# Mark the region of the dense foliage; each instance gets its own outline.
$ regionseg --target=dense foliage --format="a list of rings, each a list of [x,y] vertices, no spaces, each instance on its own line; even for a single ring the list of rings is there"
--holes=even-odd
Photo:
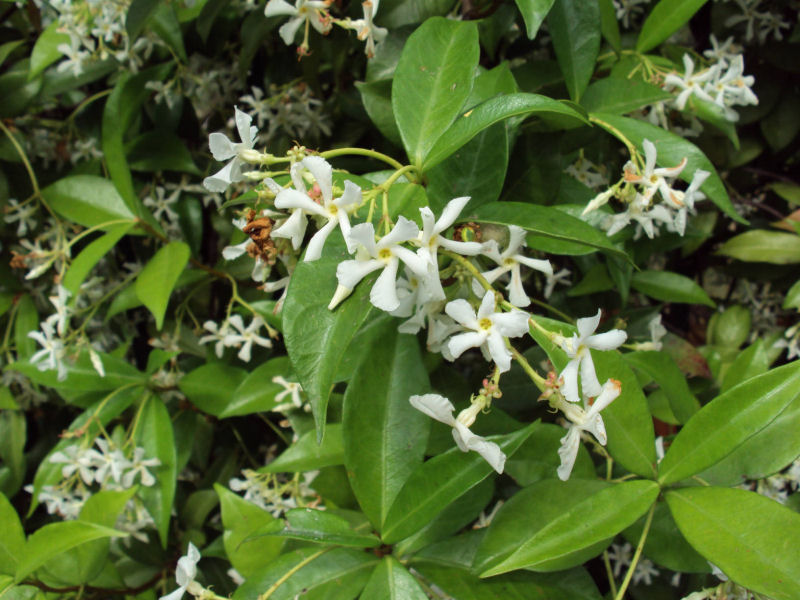
[[[0,202],[3,206],[0,293],[0,599],[62,598],[335,599],[800,599],[800,270],[800,187],[795,170],[800,152],[800,25],[794,0],[337,0],[114,0],[0,1]]]

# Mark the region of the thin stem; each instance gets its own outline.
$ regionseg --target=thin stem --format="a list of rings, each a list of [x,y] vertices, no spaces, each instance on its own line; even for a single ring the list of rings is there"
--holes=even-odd
[[[590,115],[589,120],[605,129],[625,144],[632,158],[635,159],[639,155],[636,147],[620,130],[608,123],[594,116]]]
[[[614,600],[622,600],[629,584],[641,555],[652,521],[656,504],[654,501],[649,512],[638,544],[632,560],[618,593],[615,595]]]
[[[531,298],[531,302],[536,305],[554,314],[566,322],[572,324],[576,323],[574,319],[565,313],[553,306],[549,304],[535,298]]]
[[[81,102],[78,105],[73,111],[65,120],[70,121],[74,120],[76,116],[90,104],[95,101],[105,96],[110,95],[114,88],[112,88],[97,93],[85,99]]]
[[[119,219],[102,223],[91,227],[81,232],[73,238],[66,244],[68,248],[72,247],[77,242],[88,235],[98,230],[115,225],[126,223],[133,225],[135,221],[128,219]]]
[[[532,380],[539,390],[543,392],[546,390],[546,379],[540,375],[536,371],[522,354],[515,348],[509,344],[508,347],[514,358]]]
[[[411,171],[418,170],[414,165],[407,165],[402,167],[397,170],[385,181],[377,187],[384,189],[386,192],[395,182],[401,176]]]
[[[603,561],[605,566],[607,577],[609,583],[610,589],[612,596],[616,596],[617,592],[616,584],[609,558],[608,552],[606,549],[603,553]]]
[[[268,600],[277,589],[294,574],[302,568],[333,548],[332,546],[321,550],[309,556],[290,569],[285,573],[269,588],[262,594],[258,596],[258,600]]]
[[[319,156],[326,158],[331,158],[346,155],[358,155],[365,156],[377,159],[390,165],[397,170],[404,168],[402,164],[393,158],[385,154],[372,150],[360,148],[348,147],[330,150],[320,153]]]

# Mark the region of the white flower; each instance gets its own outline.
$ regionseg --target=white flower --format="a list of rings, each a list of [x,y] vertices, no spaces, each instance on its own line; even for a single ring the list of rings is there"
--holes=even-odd
[[[474,421],[476,412],[472,407],[480,405],[473,405],[469,408],[462,411],[457,418],[453,417],[454,406],[448,399],[436,394],[426,394],[421,396],[417,395],[411,396],[409,400],[414,407],[429,416],[453,428],[453,437],[460,450],[464,452],[472,450],[479,454],[499,473],[503,472],[506,456],[497,444],[471,432],[469,427]]]
[[[165,187],[160,186],[155,187],[156,197],[154,200],[152,196],[145,197],[143,201],[144,205],[153,208],[153,217],[158,220],[162,220],[162,215],[166,214],[169,221],[175,223],[178,219],[178,214],[172,209],[172,205],[178,200],[181,190],[177,188],[167,196]],[[214,135],[223,135],[221,134],[211,134]]]
[[[645,153],[645,164],[644,171],[639,173],[638,169],[632,162],[628,162],[623,169],[624,180],[628,183],[640,184],[644,189],[643,196],[645,200],[649,202],[658,190],[662,197],[665,201],[670,201],[671,188],[667,182],[665,177],[678,177],[688,162],[685,156],[680,163],[674,167],[656,168],[657,149],[653,143],[646,139],[642,143]]]
[[[237,356],[241,360],[245,362],[249,362],[251,358],[251,351],[253,343],[266,348],[272,348],[272,341],[268,338],[260,336],[257,333],[265,323],[260,316],[256,315],[248,326],[245,328],[241,315],[236,314],[229,317],[229,323],[238,333],[231,332],[226,335],[223,341],[226,346],[236,346],[239,344],[243,344]]]
[[[703,84],[713,80],[716,77],[718,66],[713,66],[697,74],[694,74],[694,62],[688,54],[683,54],[683,60],[685,71],[684,76],[681,77],[673,73],[666,75],[664,81],[664,87],[668,90],[675,88],[682,89],[675,100],[675,105],[678,110],[683,110],[690,96],[695,95],[702,99],[713,102],[713,98],[707,92]]]
[[[589,188],[595,189],[608,184],[608,179],[593,162],[585,158],[579,158],[575,163],[568,166],[564,171]]]
[[[230,183],[243,180],[241,152],[253,149],[258,131],[257,127],[251,126],[252,118],[247,114],[235,107],[235,119],[237,130],[242,141],[234,144],[226,135],[218,132],[212,133],[209,137],[209,145],[215,160],[219,161],[232,160],[217,173],[204,179],[203,184],[210,192],[224,192]]]
[[[265,7],[265,16],[269,17],[278,16],[288,16],[292,17],[289,21],[282,25],[278,32],[286,45],[291,45],[299,28],[307,21],[321,34],[327,34],[332,27],[326,11],[329,2],[321,0],[296,0],[294,7],[284,0],[269,0]]]
[[[64,381],[67,376],[67,370],[64,360],[66,353],[66,349],[62,341],[58,338],[51,322],[47,320],[41,323],[41,331],[30,331],[27,336],[33,339],[43,348],[31,356],[29,362],[37,366],[38,370],[43,371],[57,369],[57,377],[58,381]]]
[[[179,559],[176,568],[176,578],[179,588],[167,595],[160,597],[160,600],[179,600],[187,592],[197,597],[201,596],[204,590],[200,584],[195,581],[197,574],[197,564],[200,560],[201,556],[197,548],[190,542],[188,545],[187,554]]]
[[[653,576],[658,576],[660,572],[649,559],[643,558],[637,563],[632,580],[634,585],[641,583],[645,585],[651,585]]]
[[[6,215],[4,219],[6,223],[10,223],[17,222],[17,236],[22,237],[35,228],[37,224],[35,217],[38,212],[38,204],[35,202],[28,202],[24,204],[20,204],[15,198],[9,198],[8,204],[5,208]]]
[[[230,334],[230,324],[227,319],[220,325],[208,319],[203,325],[204,329],[211,333],[200,338],[199,343],[204,344],[211,342],[215,342],[215,353],[217,358],[221,358],[224,352],[225,347],[230,345],[226,343]]]
[[[63,451],[57,451],[50,456],[49,462],[64,465],[61,470],[62,478],[66,479],[70,477],[73,473],[78,472],[82,480],[88,485],[92,484],[95,476],[91,462],[82,450],[77,445],[71,445],[63,449]]]
[[[565,268],[547,276],[543,294],[546,299],[549,298],[557,284],[569,285],[570,281],[569,276],[571,275],[571,271]]]
[[[706,196],[699,189],[710,175],[710,173],[701,169],[697,169],[694,174],[691,182],[686,191],[676,190],[670,190],[669,197],[668,206],[677,210],[673,226],[675,230],[679,235],[684,236],[688,212],[694,212],[694,203],[701,200]]]
[[[524,256],[521,251],[526,245],[525,237],[526,231],[520,227],[511,224],[509,228],[509,238],[508,247],[501,254],[498,249],[497,243],[492,240],[487,245],[484,254],[490,258],[500,266],[482,274],[490,284],[507,272],[511,273],[510,281],[506,287],[509,293],[509,300],[514,306],[523,307],[530,305],[530,300],[523,288],[521,274],[521,264],[542,272],[548,277],[553,275],[553,269],[548,260],[535,259]]]
[[[72,293],[61,285],[57,285],[56,295],[48,297],[55,308],[57,312],[49,317],[47,321],[56,325],[56,330],[59,336],[63,337],[66,331],[69,321],[69,317],[72,310],[67,303]]]
[[[453,336],[448,343],[448,349],[455,359],[469,348],[480,347],[486,358],[495,362],[502,373],[509,370],[512,354],[506,347],[506,337],[520,337],[528,332],[528,314],[522,311],[504,312],[495,312],[495,294],[491,291],[487,291],[476,314],[470,303],[463,299],[459,299],[449,302],[444,309],[446,313],[465,328],[471,331]]]
[[[610,378],[601,389],[600,393],[591,405],[587,408],[585,400],[583,408],[575,404],[561,401],[557,403],[557,408],[561,409],[570,421],[568,433],[561,438],[561,445],[558,451],[561,463],[557,470],[557,476],[565,482],[569,478],[576,459],[580,443],[580,431],[590,431],[601,445],[606,445],[607,438],[603,420],[600,412],[619,396],[621,391],[621,385],[619,381]]]
[[[361,246],[357,252],[355,260],[347,260],[340,263],[337,268],[338,287],[328,308],[332,309],[352,292],[353,288],[369,273],[380,269],[383,270],[371,289],[370,296],[371,303],[378,308],[387,312],[395,311],[400,305],[396,287],[396,281],[399,263],[403,262],[417,277],[424,278],[427,274],[427,262],[400,244],[417,238],[419,230],[416,224],[404,217],[400,216],[396,225],[389,233],[376,243],[374,237],[374,228],[372,223],[363,223],[353,227],[350,234],[351,241]]]
[[[274,376],[271,381],[285,388],[274,396],[275,403],[280,403],[288,395],[291,402],[276,405],[272,410],[279,411],[284,411],[293,408],[303,408],[303,403],[300,395],[303,390],[301,385],[297,382],[291,382],[280,376]]]
[[[129,470],[123,475],[122,480],[123,487],[128,488],[132,487],[137,474],[139,474],[141,484],[148,487],[154,485],[156,481],[155,477],[149,472],[148,467],[156,467],[161,466],[161,461],[157,458],[144,459],[145,449],[142,447],[136,447],[134,451],[134,456],[129,466]]]
[[[115,484],[121,483],[123,473],[131,467],[131,462],[127,459],[119,448],[112,448],[108,441],[102,438],[98,438],[95,442],[100,449],[100,452],[92,448],[85,453],[89,456],[92,464],[96,468],[95,477],[95,481],[102,486],[111,489],[108,480],[109,474]]]
[[[557,342],[571,360],[559,375],[559,379],[563,379],[563,393],[567,400],[575,403],[580,401],[580,396],[578,392],[578,375],[580,370],[582,391],[585,396],[594,397],[601,393],[601,386],[596,375],[590,349],[605,350],[617,349],[627,339],[627,335],[624,331],[615,329],[602,334],[594,334],[600,322],[602,312],[599,308],[597,314],[593,317],[581,318],[577,320],[577,328],[578,332],[568,339],[562,337]]]
[[[611,549],[608,553],[608,557],[612,564],[614,577],[618,577],[621,573],[623,569],[631,564],[632,554],[632,546],[626,542],[623,544],[612,544]]]
[[[349,235],[351,229],[347,212],[349,208],[360,204],[362,197],[361,188],[349,180],[345,181],[345,189],[343,195],[337,199],[333,198],[331,165],[319,156],[308,156],[300,164],[311,172],[315,179],[322,198],[322,205],[310,199],[295,164],[291,170],[296,189],[282,189],[275,199],[275,208],[286,209],[295,209],[288,221],[271,233],[275,237],[283,237],[292,239],[294,249],[298,248],[305,230],[305,222],[299,223],[300,218],[304,221],[303,213],[317,215],[328,220],[326,224],[316,232],[309,242],[303,261],[314,261],[320,257],[326,239],[338,224],[350,251],[354,251]]]
[[[376,43],[382,42],[386,37],[388,33],[387,29],[375,26],[373,22],[374,17],[378,9],[379,0],[364,0],[362,3],[363,19],[353,20],[347,19],[339,24],[346,28],[355,30],[360,41],[366,41],[365,49],[365,53],[368,58],[374,58]]]
[[[652,200],[644,195],[637,193],[633,200],[627,205],[625,212],[615,214],[608,217],[603,224],[608,236],[612,236],[629,224],[633,219],[639,226],[633,238],[638,240],[643,230],[650,240],[654,238],[659,224],[663,224],[667,226],[673,226],[675,218],[668,208],[660,204],[652,207]]]

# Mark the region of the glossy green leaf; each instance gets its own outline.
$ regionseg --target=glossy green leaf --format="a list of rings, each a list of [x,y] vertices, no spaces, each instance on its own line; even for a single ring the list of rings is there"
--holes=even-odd
[[[579,101],[593,74],[600,45],[601,35],[600,27],[601,23],[599,6],[597,0],[556,0],[547,18],[548,27],[552,37],[556,57],[561,68],[570,97],[575,102]]]
[[[476,221],[501,225],[517,225],[536,235],[603,251],[628,259],[627,255],[612,244],[605,235],[590,225],[555,208],[519,202],[497,202],[478,207],[470,213],[462,216],[461,221]]]
[[[278,457],[262,469],[267,472],[302,472],[319,469],[328,466],[344,464],[344,449],[342,437],[342,425],[334,423],[327,426],[325,436],[321,443],[317,442],[315,431],[309,431],[304,434]]]
[[[603,37],[618,55],[621,51],[621,39],[619,25],[616,16],[616,9],[612,0],[599,0],[599,4],[601,20],[601,32]]]
[[[282,529],[268,533],[271,535],[329,545],[346,546],[360,548],[376,547],[381,545],[381,541],[374,535],[367,531],[361,532],[355,531],[347,520],[335,514],[311,508],[296,508],[285,512],[285,525]]]
[[[65,218],[75,223],[89,227],[97,226],[116,221],[113,225],[117,225],[121,221],[130,221],[134,220],[134,215],[125,203],[111,181],[104,178],[92,175],[75,175],[60,179],[42,190],[42,195],[53,210]]]
[[[796,234],[765,230],[751,230],[733,237],[727,241],[719,248],[718,253],[727,256],[746,262],[763,262],[775,264],[791,264],[800,263],[800,237]]]
[[[377,529],[381,530],[392,502],[411,474],[422,463],[431,419],[408,403],[410,395],[428,392],[428,379],[417,337],[397,332],[397,322],[388,319],[382,326],[382,332],[374,337],[345,393],[342,424],[345,463],[352,488],[363,511]]]
[[[423,527],[450,504],[492,473],[492,468],[479,454],[472,452],[465,453],[454,447],[443,454],[429,459],[415,470],[400,491],[390,508],[384,524],[382,539],[387,543],[394,543],[407,537]],[[534,430],[533,425],[514,433],[489,439],[497,443],[506,455],[511,456]]]
[[[179,58],[185,63],[187,60],[187,56],[183,41],[182,31],[176,13],[175,9],[172,5],[163,3],[158,3],[158,7],[152,15],[149,26],[156,35],[163,40],[166,44],[174,53]]]
[[[474,22],[459,22],[436,17],[426,21],[408,39],[395,72],[392,88],[392,106],[403,143],[410,161],[417,166],[422,166],[437,139],[444,133],[455,119],[471,91],[474,73],[478,63],[479,53],[478,31]]]
[[[62,284],[72,295],[71,302],[75,303],[81,285],[93,268],[117,243],[132,227],[132,223],[124,223],[109,227],[107,233],[94,240],[84,248],[72,262],[64,277]]]
[[[395,119],[391,101],[392,79],[381,79],[367,82],[356,82],[356,87],[360,94],[361,99],[365,109],[372,122],[383,135],[394,144],[402,147],[402,139]]]
[[[604,113],[591,114],[592,121],[615,136],[621,134],[641,150],[643,140],[647,139],[653,143],[657,150],[656,165],[664,167],[675,167],[686,157],[687,163],[679,177],[689,183],[698,168],[712,173],[700,188],[716,206],[731,218],[743,224],[748,224],[736,211],[733,206],[723,183],[712,164],[699,148],[682,137],[646,122],[630,118]]]
[[[88,351],[84,349],[79,354],[77,360],[73,361],[68,357],[64,359],[66,378],[59,382],[57,370],[39,370],[38,366],[27,362],[19,362],[10,364],[5,368],[22,373],[36,383],[58,389],[67,389],[75,391],[98,391],[113,390],[125,386],[144,384],[147,379],[146,375],[136,370],[129,362],[101,352],[95,352],[103,366],[106,375],[102,376],[95,369]]]
[[[536,422],[532,427],[532,433],[513,455],[508,458],[505,464],[504,472],[513,478],[520,486],[524,487],[543,479],[551,479],[556,476],[557,469],[560,464],[560,458],[558,454],[561,439],[565,434],[564,428],[557,424]],[[595,477],[595,468],[588,450],[584,445],[580,445],[578,454],[570,477],[580,479],[584,478],[589,479]]]
[[[177,483],[177,459],[173,428],[170,416],[161,398],[151,395],[145,400],[137,430],[137,445],[145,448],[145,456],[157,458],[161,463],[158,467],[153,467],[149,469],[156,479],[154,486],[142,486],[139,491],[139,495],[155,523],[163,547],[166,548],[169,537],[169,525]]]
[[[148,21],[153,12],[158,6],[158,0],[132,0],[127,11],[125,23],[126,30],[131,41],[132,42],[136,40]]]
[[[603,549],[613,536],[633,523],[652,506],[659,493],[658,484],[647,481],[633,481],[610,485],[600,481],[575,479],[570,481],[545,480],[532,485],[513,496],[496,514],[479,549],[475,561],[475,569],[484,577],[495,575],[521,568],[536,570],[558,570],[580,564]]]
[[[483,130],[496,123],[512,117],[522,117],[534,114],[551,114],[562,115],[585,122],[585,118],[580,113],[563,103],[541,95],[524,93],[513,93],[489,99],[459,116],[441,135],[430,150],[425,159],[423,170],[428,170],[452,154]]]
[[[194,405],[204,412],[218,417],[229,408],[232,390],[236,390],[248,377],[247,371],[243,369],[222,363],[212,362],[202,365],[186,374],[178,383],[179,388]]]
[[[49,560],[70,549],[93,540],[110,537],[127,537],[128,533],[82,521],[77,520],[52,523],[43,526],[37,530],[28,538],[16,569],[15,578],[17,582],[21,581]]]
[[[692,393],[684,376],[673,359],[666,352],[654,351],[624,353],[623,358],[629,365],[645,373],[657,383],[668,399],[672,412],[680,423],[686,423],[700,408],[699,402]]]
[[[29,82],[43,72],[46,68],[64,56],[64,54],[57,48],[63,44],[70,45],[70,35],[59,31],[60,23],[56,20],[46,27],[39,36],[31,52],[28,78]]]
[[[20,39],[18,40],[11,41],[1,44],[0,45],[0,67],[8,57],[17,48],[25,42],[25,40]]]
[[[0,471],[0,492],[10,497],[16,494],[25,479],[26,469],[26,458],[24,450],[27,440],[27,424],[24,412],[4,410],[0,414],[0,456],[5,468]]]
[[[541,25],[552,7],[555,0],[516,0],[516,3],[525,23],[527,36],[530,40],[534,39]]]
[[[783,309],[800,308],[800,280],[797,280],[786,293],[782,306]]]
[[[282,311],[284,340],[291,363],[311,404],[316,426],[318,441],[322,440],[324,433],[328,401],[335,376],[353,338],[360,327],[373,309],[368,297],[375,276],[365,278],[348,298],[332,312],[327,307],[337,287],[336,269],[339,262],[350,258],[343,244],[333,245],[329,239],[324,255],[317,261],[299,262],[292,276]]]
[[[0,494],[0,527],[2,527],[3,534],[0,538],[0,574],[14,575],[19,561],[22,557],[23,549],[25,545],[25,535],[19,518],[15,509],[8,500],[5,495]]]
[[[144,305],[136,294],[136,287],[134,282],[121,290],[112,301],[104,318],[107,321],[115,315],[130,309]],[[210,276],[200,269],[183,271],[176,282],[174,289],[177,290],[189,285],[195,284]]]
[[[800,563],[796,560],[800,553],[800,515],[772,500],[746,490],[709,487],[696,487],[670,491],[665,495],[671,511],[679,528],[691,545],[735,582],[752,590],[778,600],[792,600],[800,597]]]
[[[411,573],[393,556],[387,554],[375,568],[364,590],[360,596],[360,600],[427,600],[427,596]]]
[[[177,135],[169,131],[159,130],[153,130],[138,136],[126,145],[126,151],[131,169],[137,171],[155,172],[160,171],[171,171],[187,173],[199,176],[201,172],[194,163],[192,156],[185,144]]]
[[[670,93],[665,91],[660,87],[635,78],[631,79],[612,77],[607,77],[594,82],[587,87],[581,99],[581,105],[585,107],[587,111],[615,114],[623,114],[637,110],[646,105],[658,102],[674,96]]]
[[[285,541],[279,538],[264,536],[254,537],[253,532],[271,527],[280,529],[280,521],[265,510],[241,497],[219,484],[215,484],[214,488],[219,497],[221,510],[222,522],[224,527],[223,542],[226,554],[234,568],[246,578],[257,576],[263,570],[269,567],[280,553]]]
[[[14,338],[17,355],[18,360],[25,359],[29,359],[36,351],[38,347],[37,342],[28,335],[30,332],[39,330],[39,318],[37,310],[30,295],[26,294],[19,297],[14,326]]]
[[[725,392],[703,407],[683,428],[674,440],[659,467],[659,481],[664,485],[680,481],[712,466],[764,429],[800,396],[800,363],[794,362],[753,378]]]
[[[171,242],[158,250],[138,275],[135,282],[136,297],[148,308],[155,318],[157,331],[161,329],[170,296],[181,274],[189,260],[191,252],[189,246],[182,242]]]
[[[654,48],[686,24],[697,11],[705,4],[706,0],[660,0],[654,7],[644,23],[636,43],[637,52],[644,53]]]
[[[770,364],[770,358],[763,339],[758,339],[744,350],[738,353],[733,361],[723,372],[722,383],[720,387],[720,393],[724,393],[733,387],[753,377],[767,372]]]
[[[225,403],[217,415],[220,419],[235,416],[242,416],[258,412],[264,412],[272,410],[279,404],[291,401],[289,396],[284,397],[280,401],[275,397],[286,390],[283,386],[272,381],[273,377],[282,376],[291,381],[289,360],[285,355],[270,359],[257,367],[235,386],[231,394],[231,387],[223,390],[226,397]]]
[[[39,96],[42,85],[42,78],[38,77],[28,82],[27,75],[26,60],[22,60],[12,66],[10,70],[0,75],[0,97],[4,98],[0,109],[0,118],[14,117],[23,114],[28,106]]]
[[[715,304],[701,287],[688,277],[673,272],[663,271],[646,270],[633,273],[631,280],[631,286],[636,290],[658,300],[669,302],[693,304],[702,304],[714,308]]]

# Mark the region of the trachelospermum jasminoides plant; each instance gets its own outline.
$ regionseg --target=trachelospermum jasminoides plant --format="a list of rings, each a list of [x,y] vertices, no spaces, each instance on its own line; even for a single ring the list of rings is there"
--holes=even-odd
[[[797,244],[795,176],[786,168],[796,150],[793,13],[788,2],[601,2],[558,0],[534,8],[523,2],[289,1],[156,3],[135,0],[108,7],[89,2],[8,4],[0,43],[0,202],[4,206],[0,290],[0,596],[70,598],[406,599],[445,598],[798,598],[798,403]]]

